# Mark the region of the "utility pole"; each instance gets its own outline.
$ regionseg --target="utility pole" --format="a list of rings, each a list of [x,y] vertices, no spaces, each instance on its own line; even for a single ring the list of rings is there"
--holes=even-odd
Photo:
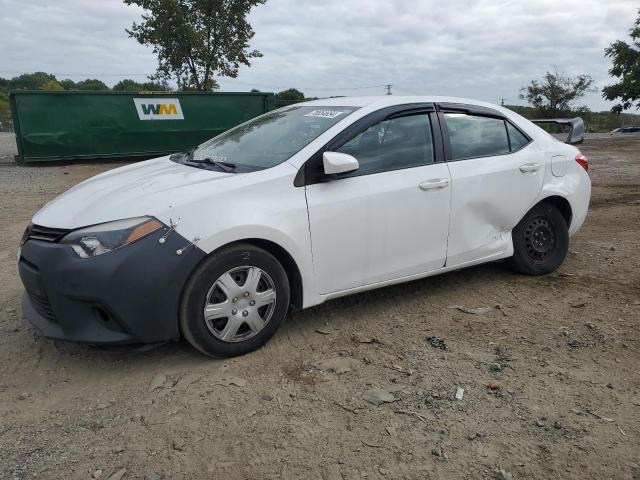
[[[505,99],[503,98],[501,98],[501,106],[504,106],[504,103]]]
[[[387,95],[392,95],[391,88],[392,88],[392,84],[387,84],[385,87],[387,91]]]

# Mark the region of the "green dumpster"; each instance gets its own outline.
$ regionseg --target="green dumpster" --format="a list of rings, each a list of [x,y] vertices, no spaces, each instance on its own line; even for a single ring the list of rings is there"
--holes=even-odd
[[[275,108],[275,96],[271,93],[205,93],[197,92],[161,93],[41,91],[14,91],[9,94],[18,151],[16,159],[19,163],[82,159],[127,158],[159,156],[185,150],[221,133],[232,127]]]

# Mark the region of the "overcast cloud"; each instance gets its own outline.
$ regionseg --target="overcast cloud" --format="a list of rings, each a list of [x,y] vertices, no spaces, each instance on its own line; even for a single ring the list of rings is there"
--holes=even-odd
[[[522,103],[518,98],[519,88],[555,66],[569,75],[591,74],[599,90],[611,81],[607,74],[610,64],[602,52],[613,41],[627,37],[639,6],[636,0],[532,0],[525,1],[419,0],[269,0],[252,12],[250,19],[256,34],[251,46],[263,51],[264,57],[255,60],[251,68],[242,68],[238,79],[218,79],[224,91],[240,91],[255,88],[265,91],[275,91],[291,87],[299,88],[310,96],[383,94],[383,84],[393,84],[393,94],[430,94],[464,96],[493,102]],[[152,52],[128,37],[124,30],[140,18],[141,10],[113,0],[0,0],[0,76],[12,77],[24,72],[43,71],[55,73],[58,78],[99,78],[111,85],[126,77],[142,80],[155,70],[156,62]],[[597,93],[587,95],[583,102],[596,111],[610,107]]]

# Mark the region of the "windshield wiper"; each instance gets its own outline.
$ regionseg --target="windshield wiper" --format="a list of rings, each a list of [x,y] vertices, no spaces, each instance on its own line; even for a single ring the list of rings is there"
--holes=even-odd
[[[201,159],[196,159],[192,158],[192,154],[191,152],[186,160],[190,163],[197,163],[202,164],[213,165],[217,167],[226,172],[232,172],[236,170],[236,165],[232,163],[216,160],[208,157]]]

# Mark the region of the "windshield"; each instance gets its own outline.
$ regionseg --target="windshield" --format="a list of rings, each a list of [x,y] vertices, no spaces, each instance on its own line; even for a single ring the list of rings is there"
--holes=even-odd
[[[286,161],[321,134],[357,109],[354,107],[330,107],[290,106],[268,113],[230,130],[204,143],[193,151],[191,158],[195,161],[209,160],[239,167],[241,171],[259,170],[272,167]]]

